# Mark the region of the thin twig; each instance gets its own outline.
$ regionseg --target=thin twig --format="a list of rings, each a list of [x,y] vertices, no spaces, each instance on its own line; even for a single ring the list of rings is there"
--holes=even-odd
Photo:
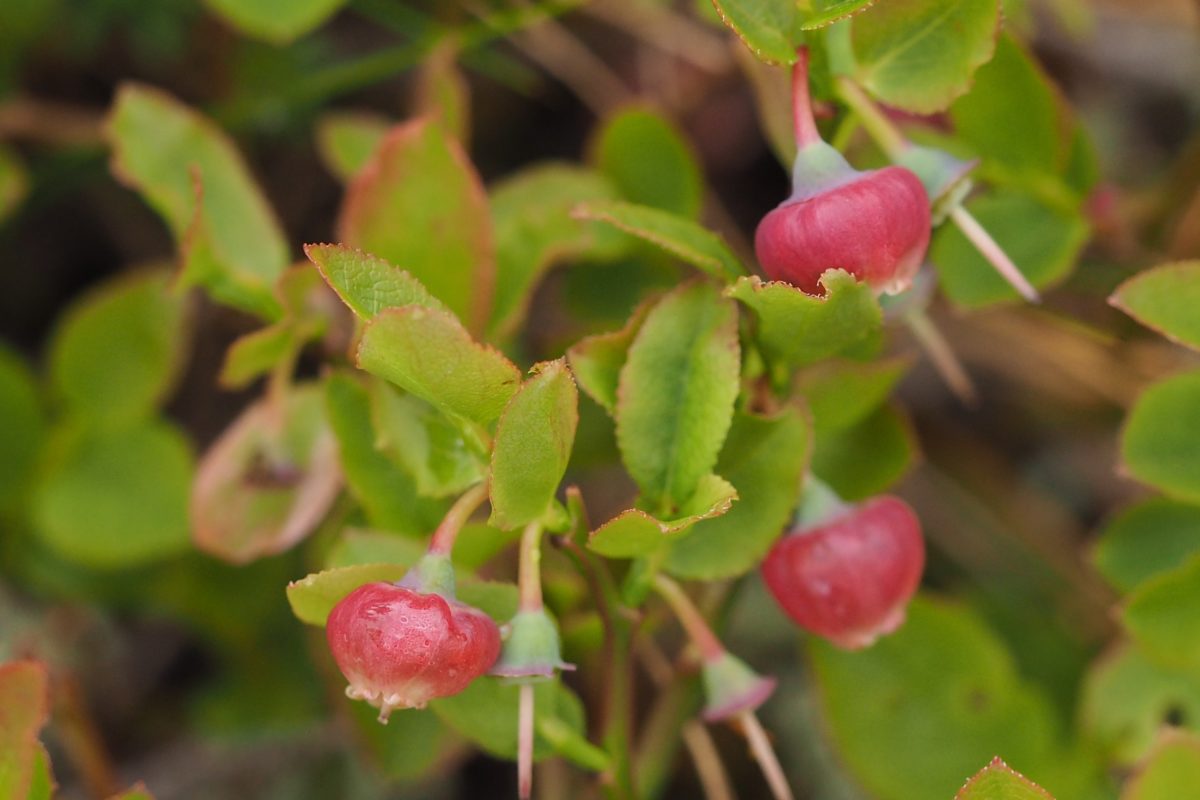
[[[532,774],[534,739],[534,685],[526,683],[520,686],[519,697],[518,741],[518,795],[521,800],[529,800],[532,792]]]
[[[698,720],[690,716],[683,724],[681,732],[684,744],[695,767],[706,800],[734,800],[735,796],[719,753],[706,726]],[[661,690],[669,690],[676,677],[675,671],[667,657],[650,637],[639,640],[637,654],[653,683]]]
[[[585,44],[566,28],[553,19],[547,18],[537,24],[511,33],[509,37],[520,46],[525,54],[572,91],[597,117],[603,117],[615,107],[628,101],[631,93],[619,76]],[[487,12],[483,7],[473,10],[478,16]],[[520,7],[527,8],[528,3],[522,3]]]
[[[753,711],[746,711],[738,718],[745,733],[753,756],[760,766],[776,800],[794,800],[793,796],[785,775],[767,735]]]
[[[1032,303],[1041,303],[1040,295],[996,241],[962,205],[956,205],[949,213],[950,218],[1000,275],[1010,284],[1027,300]]]
[[[972,407],[978,404],[978,393],[972,379],[948,342],[923,310],[915,310],[905,314],[903,318],[918,343],[929,357],[932,364],[945,383],[964,405]]]

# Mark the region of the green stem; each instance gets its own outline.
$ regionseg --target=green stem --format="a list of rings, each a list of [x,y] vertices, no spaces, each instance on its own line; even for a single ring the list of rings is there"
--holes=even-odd
[[[836,88],[843,101],[851,108],[861,121],[863,126],[891,160],[895,161],[911,145],[900,131],[862,90],[857,84],[847,78],[839,77],[836,81]]]
[[[538,611],[542,609],[543,602],[540,572],[542,525],[537,521],[527,524],[522,535],[519,556],[519,579],[518,577],[520,611]]]
[[[578,538],[569,534],[553,538],[562,549],[588,583],[604,629],[605,686],[601,696],[605,699],[601,724],[601,740],[612,761],[611,771],[606,775],[605,794],[614,800],[631,800],[636,797],[631,752],[633,687],[631,645],[634,628],[633,618],[623,604],[616,586],[605,564],[583,548]]]
[[[655,576],[654,587],[668,604],[693,643],[698,649],[703,660],[712,661],[724,655],[725,649],[691,599],[677,582],[660,574]]]
[[[428,550],[429,554],[450,556],[454,543],[460,530],[474,512],[488,496],[488,487],[486,482],[481,482],[466,491],[451,507],[434,533]]]
[[[614,625],[606,645],[608,663],[606,673],[608,684],[605,695],[608,701],[605,711],[603,741],[605,748],[613,757],[613,766],[609,782],[606,788],[606,795],[614,800],[632,800],[635,796],[630,745],[632,734],[633,685],[631,644],[633,635],[633,626],[625,620],[620,620]]]

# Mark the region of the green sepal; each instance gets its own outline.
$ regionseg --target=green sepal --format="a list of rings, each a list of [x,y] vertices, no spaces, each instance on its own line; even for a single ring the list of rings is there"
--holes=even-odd
[[[396,585],[426,594],[437,594],[448,600],[456,600],[456,585],[453,565],[449,556],[445,554],[428,552],[420,559]]]
[[[797,153],[792,170],[792,194],[784,203],[802,202],[817,195],[862,178],[864,173],[854,169],[837,149],[823,141],[817,140],[800,149]]]
[[[837,493],[833,488],[816,476],[810,473],[804,477],[804,484],[793,520],[793,530],[801,532],[805,530],[821,526],[828,521],[846,512],[851,507]]]
[[[940,225],[953,210],[960,205],[973,186],[970,174],[979,163],[978,159],[967,161],[956,157],[940,149],[919,145],[912,145],[904,149],[895,160],[897,164],[908,169],[918,176],[930,200],[933,226]]]
[[[559,670],[574,670],[576,666],[562,661],[559,635],[556,625],[543,609],[519,611],[508,624],[509,629],[500,657],[489,673],[501,678],[507,683],[535,683],[552,679]]]
[[[773,692],[777,683],[774,678],[759,675],[740,659],[724,650],[720,656],[704,661],[702,676],[706,701],[702,714],[705,720],[712,722],[725,720],[754,710],[764,703]]]

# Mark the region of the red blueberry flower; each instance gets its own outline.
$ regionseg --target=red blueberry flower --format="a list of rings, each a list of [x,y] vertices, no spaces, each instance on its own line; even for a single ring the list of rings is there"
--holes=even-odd
[[[339,668],[349,682],[346,694],[353,699],[362,699],[379,708],[382,723],[395,708],[423,708],[430,699],[457,694],[490,669],[499,655],[501,643],[499,629],[492,619],[479,610],[436,593],[426,593],[388,583],[370,583],[355,590],[336,605],[328,619],[326,629],[328,643]]]
[[[898,166],[863,172],[853,169],[836,149],[822,141],[813,120],[808,89],[807,50],[800,50],[793,74],[794,118],[798,150],[793,170],[793,194],[760,222],[755,237],[755,251],[762,268],[771,279],[787,282],[809,293],[821,293],[819,279],[827,269],[842,268],[879,291],[894,293],[905,290],[923,261],[930,237],[931,219],[929,199],[919,177],[908,169]]]
[[[802,525],[778,541],[762,563],[762,574],[769,589],[783,610],[801,626],[843,648],[854,649],[870,646],[878,637],[893,632],[904,622],[906,606],[919,585],[926,555],[918,519],[908,505],[894,496],[880,496],[856,506],[842,506],[816,524]]]

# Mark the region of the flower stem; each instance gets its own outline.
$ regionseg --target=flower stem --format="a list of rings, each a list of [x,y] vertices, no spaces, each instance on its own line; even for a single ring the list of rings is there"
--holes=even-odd
[[[519,691],[518,748],[518,793],[520,800],[530,800],[532,789],[532,775],[534,740],[534,685],[526,683],[521,685]]]
[[[899,130],[857,84],[846,78],[842,77],[837,79],[836,86],[839,94],[860,120],[863,126],[890,159],[894,161],[911,145]]]
[[[540,571],[542,524],[535,521],[526,526],[522,535],[519,554],[519,576],[518,580],[520,611],[539,611],[543,606],[543,602]]]
[[[802,47],[797,50],[797,59],[793,67],[792,78],[793,122],[797,148],[802,149],[808,145],[821,141],[820,135],[815,123],[812,109],[808,75],[809,53],[807,48]]]
[[[1039,293],[1025,277],[1000,246],[963,205],[957,205],[950,212],[949,216],[967,238],[989,262],[997,272],[1027,300],[1032,303],[1039,303],[1041,299]]]
[[[457,536],[463,526],[488,496],[488,487],[486,482],[481,482],[466,491],[451,507],[434,533],[428,550],[429,554],[450,555]]]
[[[738,718],[748,741],[753,756],[760,766],[776,800],[793,800],[793,795],[781,766],[765,731],[753,711],[746,711]]]
[[[978,393],[970,376],[948,342],[924,311],[918,309],[906,313],[903,318],[919,344],[928,356],[935,369],[953,393],[967,406],[975,406],[978,401]]]
[[[693,643],[698,649],[703,660],[712,661],[722,656],[725,650],[691,599],[675,581],[660,574],[655,576],[654,587],[668,604]]]
[[[912,146],[902,133],[857,84],[845,77],[837,79],[837,88],[841,97],[860,119],[870,135],[885,152],[891,160],[896,161],[903,152]],[[1034,303],[1040,302],[1039,294],[1002,249],[988,233],[961,204],[955,204],[949,214],[950,218],[1000,275],[1028,301]]]

